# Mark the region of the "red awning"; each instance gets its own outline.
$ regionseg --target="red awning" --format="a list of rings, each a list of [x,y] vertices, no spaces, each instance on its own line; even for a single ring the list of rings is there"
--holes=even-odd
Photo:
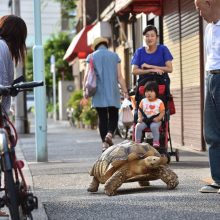
[[[78,56],[80,58],[86,58],[87,55],[92,52],[91,48],[87,45],[87,32],[94,26],[92,25],[88,25],[79,32],[73,39],[65,54],[63,58],[63,60],[66,60],[67,62],[71,62],[72,60]]]
[[[132,13],[136,14],[141,13],[150,14],[148,13],[153,13],[156,15],[161,15],[162,11],[162,0],[116,0],[115,8],[115,12],[119,14]]]

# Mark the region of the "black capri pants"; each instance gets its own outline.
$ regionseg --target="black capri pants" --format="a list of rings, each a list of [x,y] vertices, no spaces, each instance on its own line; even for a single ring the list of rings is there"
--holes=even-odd
[[[99,130],[102,141],[103,143],[105,139],[105,137],[109,131],[113,135],[117,127],[118,121],[118,111],[119,109],[115,107],[111,106],[109,107],[96,107],[97,113],[98,113],[99,121]]]

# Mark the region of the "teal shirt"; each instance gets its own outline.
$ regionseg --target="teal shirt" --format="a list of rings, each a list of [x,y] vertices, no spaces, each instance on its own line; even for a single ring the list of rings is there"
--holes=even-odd
[[[120,108],[120,94],[119,90],[118,81],[117,64],[121,61],[119,57],[116,53],[109,51],[104,45],[100,45],[96,51],[95,51],[87,57],[86,62],[89,63],[92,54],[94,66],[97,77],[97,89],[95,94],[92,98],[92,107],[108,107],[112,106],[118,108]]]

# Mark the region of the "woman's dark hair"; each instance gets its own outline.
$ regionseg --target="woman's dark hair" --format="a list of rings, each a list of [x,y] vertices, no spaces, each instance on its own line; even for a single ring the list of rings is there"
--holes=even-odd
[[[0,37],[5,40],[8,46],[11,53],[12,57],[15,62],[15,65],[17,65],[19,61],[20,61],[24,62],[26,51],[26,45],[25,43],[27,35],[27,28],[25,23],[23,19],[17,16],[13,15],[7,15],[0,18]]]
[[[102,42],[98,44],[97,44],[95,48],[96,51],[100,45],[105,45],[106,47],[107,48],[108,48],[108,44],[106,42]]]
[[[156,27],[152,25],[149,25],[144,29],[143,34],[143,35],[147,35],[145,34],[150,31],[154,31],[156,34],[157,36],[158,34],[158,32]]]
[[[158,97],[159,93],[159,90],[158,85],[156,81],[148,81],[145,85],[145,92],[148,91],[154,91],[156,93],[156,97]]]

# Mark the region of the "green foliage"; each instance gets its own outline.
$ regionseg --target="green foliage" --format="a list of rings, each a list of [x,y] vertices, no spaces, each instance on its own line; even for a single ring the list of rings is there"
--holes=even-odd
[[[80,100],[84,97],[83,96],[82,90],[78,90],[74,91],[71,95],[67,105],[72,107],[75,108],[77,107],[78,103],[75,102],[79,100]]]
[[[45,77],[47,89],[51,90],[52,88],[52,75],[50,71],[50,58],[52,54],[53,56],[54,54],[56,63],[55,62],[56,68],[56,78],[57,82],[62,79],[65,80],[71,80],[73,79],[72,72],[71,68],[66,61],[62,60],[65,53],[71,42],[67,34],[63,33],[59,33],[58,35],[52,35],[50,39],[47,40],[44,47],[44,52],[45,72]],[[27,50],[26,65],[26,80],[30,82],[33,78],[33,64],[32,53],[32,49]]]
[[[48,103],[47,106],[47,111],[48,113],[52,113],[53,111],[53,104],[52,103]]]
[[[71,96],[69,100],[67,105],[72,107],[74,109],[73,113],[73,117],[75,121],[80,121],[80,116],[82,112],[82,105],[81,107],[80,102],[83,97],[83,95],[82,90],[76,90],[78,91],[74,91]]]
[[[61,3],[62,7],[62,16],[65,17],[71,17],[71,12],[73,12],[75,10],[76,6],[76,0],[75,1],[73,0],[56,0],[56,1]]]
[[[97,111],[95,109],[91,108],[91,100],[90,100],[87,105],[83,107],[82,112],[80,116],[81,120],[82,120],[83,124],[87,125],[91,125],[93,127],[98,124],[97,123],[98,118]]]
[[[56,37],[56,35],[52,35],[52,36],[45,44],[44,49],[45,69],[45,73],[46,85],[47,85],[52,88],[52,76],[50,70],[50,65],[51,67],[50,61],[51,55],[55,56],[56,76],[56,80],[58,81],[62,79],[65,80],[72,80],[73,78],[71,68],[66,61],[63,60],[63,57],[66,52],[66,51],[70,44],[70,40],[67,34],[63,33],[59,33]]]
[[[74,109],[73,114],[74,121],[81,121],[86,125],[90,125],[93,127],[97,125],[97,120],[98,118],[96,110],[91,108],[91,100],[89,100],[88,104],[84,106],[81,106],[80,102],[83,97],[83,95],[82,90],[78,90],[73,92],[69,100],[67,105],[70,107],[72,107]]]
[[[32,49],[28,49],[25,63],[26,73],[26,81],[32,81],[33,79],[33,60],[32,53]]]

